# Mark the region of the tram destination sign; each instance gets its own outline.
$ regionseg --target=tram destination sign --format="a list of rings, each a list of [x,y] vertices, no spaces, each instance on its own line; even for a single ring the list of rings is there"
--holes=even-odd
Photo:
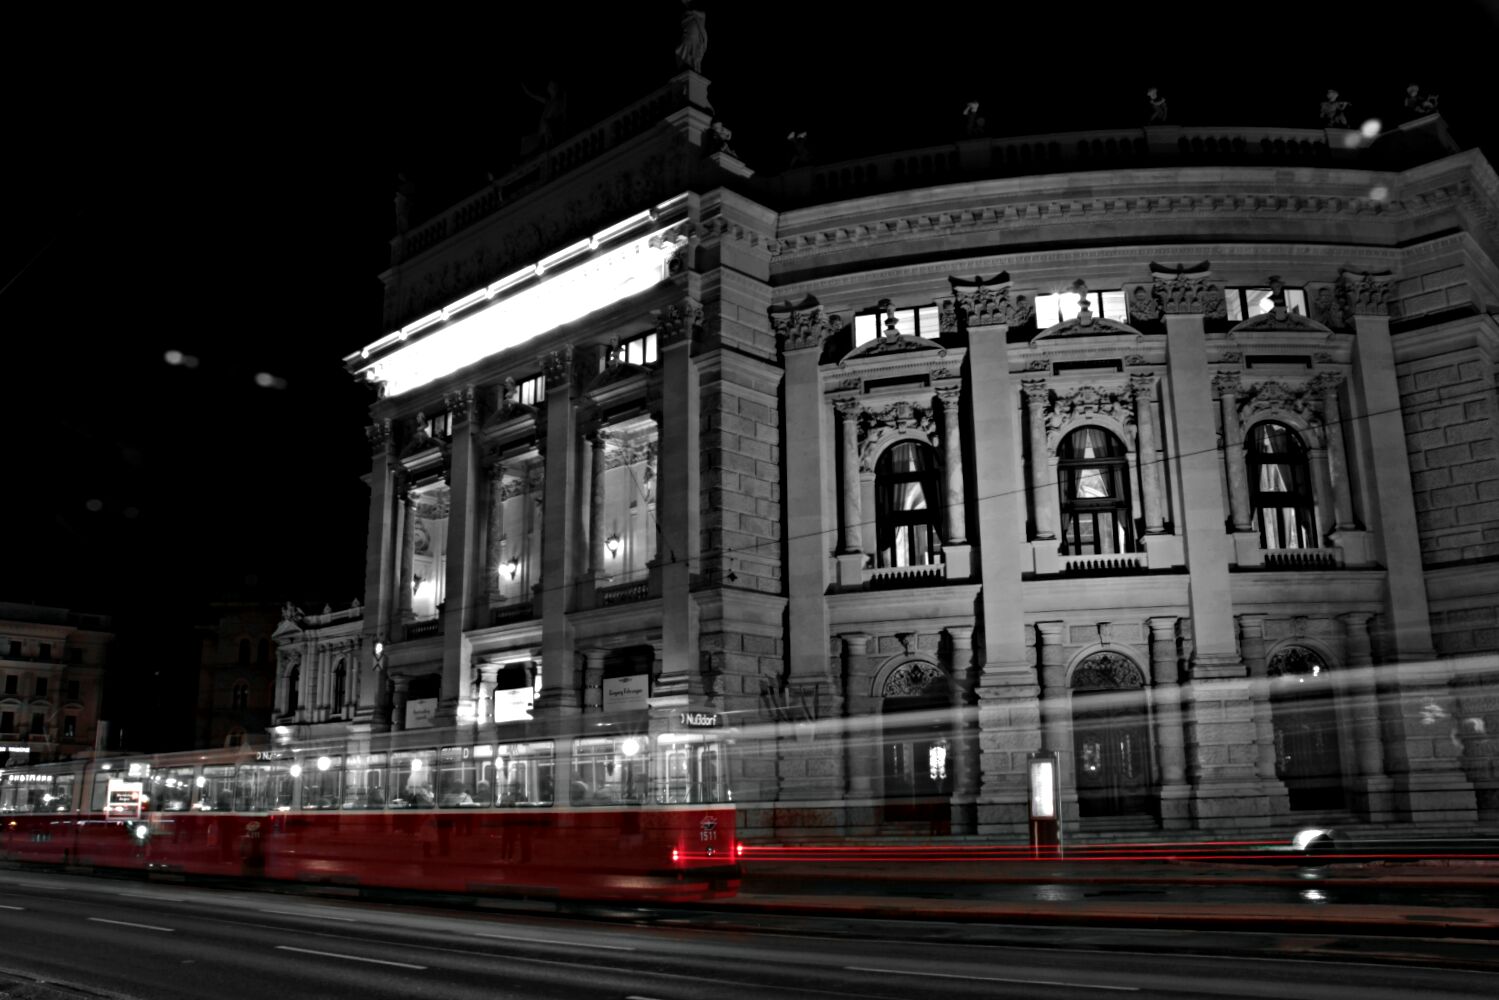
[[[722,726],[722,718],[718,713],[708,712],[679,712],[679,724],[688,728],[715,728]]]

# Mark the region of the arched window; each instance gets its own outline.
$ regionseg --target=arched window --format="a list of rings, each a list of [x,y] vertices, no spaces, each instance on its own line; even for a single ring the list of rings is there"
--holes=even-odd
[[[1122,443],[1115,435],[1100,427],[1082,427],[1071,432],[1064,438],[1058,450],[1058,477],[1060,489],[1064,555],[1106,554],[1133,551],[1133,522],[1130,512],[1127,453]]]
[[[337,714],[342,712],[346,693],[346,681],[347,675],[346,660],[342,658],[337,663],[333,675],[333,712]]]
[[[1306,448],[1298,435],[1286,425],[1273,422],[1263,422],[1251,428],[1245,445],[1253,515],[1259,529],[1262,548],[1317,548],[1310,475]]]
[[[239,711],[247,710],[248,704],[249,684],[245,681],[241,680],[234,683],[231,693],[231,709]]]
[[[886,449],[876,463],[876,526],[879,567],[927,565],[936,562],[941,547],[938,532],[938,519],[940,511],[940,465],[934,449],[920,442],[902,441]]]
[[[248,665],[251,661],[251,644],[249,638],[244,638],[239,641],[238,648],[238,662],[242,665]]]

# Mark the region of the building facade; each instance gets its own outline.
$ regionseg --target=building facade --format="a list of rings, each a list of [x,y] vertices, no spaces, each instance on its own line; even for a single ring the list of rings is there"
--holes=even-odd
[[[199,652],[196,741],[197,747],[220,747],[264,743],[271,722],[276,674],[276,643],[272,636],[283,617],[275,606],[252,602],[225,602],[211,605],[212,622],[198,628]]]
[[[106,669],[114,636],[110,617],[44,606],[0,603],[0,761],[18,764],[64,759],[95,749],[105,741],[100,719]]]
[[[983,139],[758,177],[714,133],[704,79],[686,71],[658,94],[566,142],[438,218],[397,236],[385,280],[388,335],[346,359],[352,373],[375,382],[365,596],[359,617],[297,630],[297,643],[333,642],[351,677],[340,689],[320,665],[317,701],[278,699],[278,719],[319,732],[336,719],[350,735],[440,724],[501,740],[543,733],[548,719],[593,714],[601,731],[675,742],[697,726],[719,726],[745,838],[1024,834],[1031,755],[1056,755],[1064,819],[1073,837],[1276,830],[1314,818],[1370,827],[1464,828],[1499,814],[1494,732],[1499,724],[1499,458],[1495,458],[1499,280],[1499,180],[1479,152],[1459,150],[1433,115],[1368,141],[1349,131],[1156,127],[1027,139]],[[283,640],[281,685],[308,662]]]

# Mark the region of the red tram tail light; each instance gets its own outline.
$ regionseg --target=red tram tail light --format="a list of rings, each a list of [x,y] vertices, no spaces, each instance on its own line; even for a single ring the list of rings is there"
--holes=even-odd
[[[745,846],[743,842],[739,842],[736,846],[736,857],[742,857],[744,853]]]
[[[677,847],[672,849],[671,859],[674,864],[679,863],[681,859],[680,855],[680,851]]]

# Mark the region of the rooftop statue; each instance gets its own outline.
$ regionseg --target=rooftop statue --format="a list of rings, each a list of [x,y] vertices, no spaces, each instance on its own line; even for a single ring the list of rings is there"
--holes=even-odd
[[[682,0],[684,9],[681,22],[682,30],[681,40],[676,50],[678,67],[700,72],[708,43],[706,28],[706,12],[695,7],[694,0]]]
[[[1150,87],[1146,93],[1150,106],[1150,115],[1147,125],[1167,124],[1168,115],[1167,100],[1159,93],[1158,88]]]
[[[546,89],[546,96],[537,95],[522,83],[522,88],[527,97],[542,105],[537,131],[534,136],[528,138],[534,144],[531,151],[537,148],[550,148],[562,134],[565,124],[567,109],[567,101],[565,92],[555,80],[549,80]]]
[[[1321,114],[1323,126],[1329,128],[1348,128],[1346,109],[1350,106],[1350,102],[1339,99],[1339,92],[1334,89],[1329,89],[1326,94],[1326,98],[1321,105]]]
[[[1418,84],[1412,83],[1406,88],[1405,109],[1416,117],[1436,113],[1438,109],[1439,95],[1434,92],[1428,91],[1423,92]]]
[[[810,165],[812,161],[811,151],[807,143],[807,131],[793,131],[788,134],[787,139],[792,148],[788,169]]]
[[[403,235],[409,231],[412,209],[412,196],[414,192],[414,186],[404,173],[399,173],[394,201],[396,231],[398,235]]]
[[[985,120],[980,113],[980,106],[978,101],[969,101],[965,107],[963,113],[965,124],[965,133],[968,138],[982,137],[985,133]]]

